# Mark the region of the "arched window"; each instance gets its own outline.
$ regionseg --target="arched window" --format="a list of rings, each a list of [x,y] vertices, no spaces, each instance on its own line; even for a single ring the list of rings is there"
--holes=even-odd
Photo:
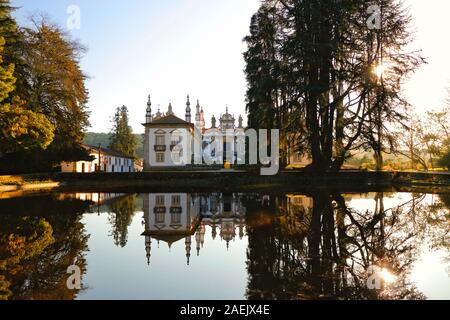
[[[165,146],[166,144],[166,140],[165,135],[166,137],[166,132],[162,130],[157,130],[155,133],[155,145],[158,146]]]

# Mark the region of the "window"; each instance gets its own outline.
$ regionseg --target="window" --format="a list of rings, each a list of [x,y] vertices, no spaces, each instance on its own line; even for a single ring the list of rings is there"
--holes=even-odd
[[[181,224],[181,213],[172,213],[171,216],[171,224],[174,225]]]
[[[164,163],[165,161],[165,154],[163,153],[156,153],[156,162],[160,163]]]
[[[157,135],[156,138],[156,145],[163,146],[161,145],[165,145],[165,136],[163,135]]]
[[[180,201],[180,195],[173,195],[172,198],[172,206],[180,206],[181,199]]]
[[[155,223],[158,224],[163,224],[165,221],[165,213],[156,213],[155,216]]]
[[[231,202],[229,201],[225,201],[223,206],[223,210],[226,212],[231,212],[232,210]]]
[[[156,198],[156,206],[164,206],[165,204],[165,200],[164,195],[157,195]]]

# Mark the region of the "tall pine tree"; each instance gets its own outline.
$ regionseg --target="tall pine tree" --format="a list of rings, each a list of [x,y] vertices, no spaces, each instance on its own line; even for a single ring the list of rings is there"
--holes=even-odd
[[[265,0],[251,21],[250,36],[246,38],[248,49],[244,55],[247,64],[246,73],[248,82],[247,101],[250,123],[254,127],[276,127],[286,134],[291,130],[297,132],[295,149],[307,149],[312,159],[311,169],[320,172],[339,169],[354,149],[373,149],[377,155],[377,164],[382,164],[381,154],[392,141],[387,128],[404,120],[408,114],[404,108],[408,104],[401,96],[401,82],[424,61],[417,52],[408,52],[404,49],[412,40],[409,32],[410,18],[400,0],[382,0],[376,1],[356,0],[283,0],[277,1]],[[381,28],[369,29],[367,9],[371,5],[378,5],[382,10]],[[382,79],[376,77],[375,72],[381,63],[388,67]],[[289,145],[281,143],[282,150]],[[272,116],[265,116],[269,111]]]
[[[109,148],[115,151],[121,152],[131,157],[136,157],[136,144],[137,146],[136,138],[133,133],[132,129],[129,125],[129,119],[128,110],[126,106],[122,106],[117,108],[114,116],[112,120],[112,128],[110,134],[110,141]]]

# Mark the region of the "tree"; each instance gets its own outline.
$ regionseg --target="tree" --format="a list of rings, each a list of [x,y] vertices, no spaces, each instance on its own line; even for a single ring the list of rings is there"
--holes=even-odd
[[[442,109],[438,110],[428,111],[426,115],[426,125],[427,133],[425,142],[430,156],[430,160],[432,163],[432,157],[434,156],[438,158],[440,164],[444,163],[443,167],[449,167],[445,165],[446,161],[446,157],[449,153],[450,149],[450,105],[448,101],[447,104]]]
[[[116,112],[112,120],[112,128],[110,134],[110,141],[109,148],[115,151],[121,152],[126,155],[132,157],[136,157],[136,146],[137,144],[136,139],[129,124],[128,110],[126,106],[119,107],[116,110]]]
[[[44,115],[27,110],[23,106],[23,102],[16,97],[11,104],[7,104],[0,106],[0,152],[6,154],[28,150],[39,151],[47,148],[49,144],[53,141],[55,128]]]
[[[427,112],[427,116],[428,120],[431,125],[430,129],[434,131],[435,134],[439,135],[443,147],[447,147],[450,143],[450,103],[443,108],[439,110],[429,111]]]
[[[12,16],[12,12],[16,9],[11,6],[9,0],[0,0],[0,37],[4,38],[6,42],[4,52],[4,61],[7,65],[12,64],[16,66],[16,73],[15,75],[17,79],[20,70],[23,65],[23,60],[21,56],[21,51],[23,47],[23,40],[20,33],[16,22]]]
[[[56,138],[51,148],[57,148],[81,143],[83,139],[85,130],[89,125],[87,108],[88,94],[85,84],[86,76],[79,67],[81,56],[86,50],[79,42],[72,40],[58,27],[49,23],[43,19],[33,19],[34,28],[24,28],[23,32],[25,40],[25,58],[29,75],[26,79],[29,89],[22,98],[28,101],[31,109],[45,114],[50,121],[56,125]]]
[[[67,272],[69,266],[76,264],[80,267],[81,277],[87,271],[86,256],[89,236],[86,232],[82,219],[83,214],[90,208],[92,202],[73,199],[62,199],[53,195],[38,197],[26,197],[6,199],[1,200],[2,214],[0,218],[0,261],[7,261],[7,268],[0,271],[0,279],[2,274],[8,283],[9,299],[14,300],[74,300],[81,290],[73,290],[67,287],[66,282],[69,276]],[[13,262],[20,258],[18,263]]]
[[[320,172],[339,169],[354,150],[362,148],[373,149],[377,158],[377,166],[382,167],[382,152],[392,146],[392,138],[389,134],[390,124],[405,120],[404,108],[408,104],[400,95],[401,81],[424,61],[417,52],[404,52],[411,39],[409,32],[410,18],[398,0],[383,0],[379,2],[383,13],[381,29],[370,30],[367,26],[367,1],[317,0],[289,0],[263,1],[261,8],[252,19],[250,34],[246,39],[248,49],[244,56],[247,63],[246,75],[250,79],[247,95],[249,119],[259,119],[258,115],[270,109],[266,105],[273,106],[280,115],[275,125],[282,129],[293,130],[303,133],[305,147],[312,158],[311,169]],[[375,71],[382,65],[389,66],[380,80]],[[272,76],[273,82],[267,82]]]
[[[25,109],[25,102],[16,96],[12,98],[11,102],[6,102],[10,98],[10,93],[14,91],[16,79],[13,75],[14,73],[14,65],[12,64],[6,67],[2,67],[2,55],[4,43],[4,38],[0,37],[0,156],[11,153],[31,149],[33,150],[44,149],[53,141],[55,127],[47,119],[43,114],[38,113]]]
[[[5,67],[2,66],[3,62],[3,58],[2,55],[4,47],[5,41],[3,37],[0,37],[0,103],[4,101],[5,99],[9,97],[10,93],[15,90],[15,84],[16,80],[13,74],[14,72],[14,65],[10,64]]]
[[[45,19],[32,18],[32,27],[20,28],[20,41],[19,60],[24,61],[20,67],[20,72],[16,72],[18,78],[15,93],[24,101],[23,108],[24,113],[18,113],[16,108],[10,108],[9,112],[19,119],[25,119],[36,120],[36,124],[43,122],[42,118],[38,119],[31,117],[30,111],[37,115],[42,115],[53,125],[54,139],[46,148],[36,149],[25,148],[16,151],[1,159],[0,172],[29,172],[54,170],[63,161],[89,160],[89,153],[80,146],[83,140],[85,131],[89,124],[87,107],[88,93],[85,84],[86,77],[80,68],[80,60],[86,49],[79,43],[71,39],[58,27],[49,23]],[[31,125],[28,131],[31,135],[36,134],[35,128]],[[43,137],[48,136],[48,130],[40,133]]]
[[[343,195],[316,192],[312,198],[298,206],[289,201],[286,196],[278,197],[270,201],[272,208],[269,209],[274,222],[259,226],[251,223],[253,216],[259,216],[268,208],[263,206],[247,207],[248,238],[247,259],[248,278],[246,295],[248,299],[399,299],[424,299],[425,297],[408,277],[410,271],[419,255],[418,245],[427,231],[427,210],[419,210],[416,197],[389,209],[384,206],[383,199],[386,195],[379,193],[375,196],[374,208],[353,208]],[[396,276],[394,283],[389,284],[381,279],[381,288],[375,290],[368,288],[367,281],[370,274],[370,268],[375,266],[388,267]],[[416,204],[417,217],[414,211],[414,200]],[[448,227],[448,223],[441,228]]]
[[[12,15],[14,9],[8,0],[0,0],[0,36],[6,39],[4,54],[4,61],[13,71],[15,85],[13,91],[8,91],[8,96],[3,98],[0,122],[1,128],[0,171],[4,173],[41,171],[51,170],[62,161],[87,160],[89,156],[86,150],[80,147],[84,132],[88,125],[88,115],[86,108],[88,96],[84,84],[85,77],[79,67],[79,60],[85,49],[77,42],[72,40],[57,27],[48,23],[43,19],[31,19],[33,27],[19,29]]]
[[[1,233],[0,238],[0,300],[6,300],[14,293],[9,289],[12,284],[8,279],[23,271],[23,264],[28,260],[40,255],[53,241],[53,230],[50,224],[44,219],[28,217],[16,217],[14,221],[9,221],[9,225],[2,225],[2,229],[10,229],[12,224],[15,228],[13,233]]]
[[[247,103],[246,108],[249,118],[249,126],[256,129],[269,129],[276,128],[280,130],[280,139],[281,147],[280,153],[282,166],[284,161],[290,153],[304,152],[305,123],[304,118],[299,112],[295,112],[298,104],[288,99],[290,95],[295,94],[295,83],[289,81],[292,75],[291,67],[282,54],[283,34],[281,30],[281,21],[278,8],[266,1],[251,19],[250,30],[250,35],[244,38],[247,45],[247,50],[244,54],[246,65],[245,71],[248,84],[246,96]],[[295,132],[300,134],[293,134]]]
[[[450,151],[449,149],[438,161],[438,165],[445,168],[450,169]]]
[[[110,206],[111,212],[109,215],[108,220],[112,227],[111,234],[114,240],[114,244],[123,248],[126,246],[128,239],[128,229],[132,222],[133,218],[135,214],[135,209],[136,195],[132,194],[113,201]]]
[[[274,8],[263,5],[252,18],[250,28],[250,35],[244,38],[247,44],[248,49],[244,56],[246,63],[246,75],[249,85],[247,93],[247,104],[246,108],[249,115],[249,125],[254,128],[272,128],[279,121],[275,118],[278,112],[276,105],[275,96],[277,89],[277,79],[275,66],[278,62],[276,56],[276,41],[277,27],[274,21],[276,12]]]
[[[442,162],[449,150],[450,138],[450,107],[446,105],[443,109],[430,111],[427,112],[423,122],[423,133],[421,139],[423,145],[423,149],[426,150],[429,160],[429,164],[433,170],[434,166],[433,159],[436,158]]]
[[[435,165],[434,159],[439,159],[437,164],[446,167],[445,163],[446,155],[449,151],[450,135],[450,123],[449,108],[446,107],[441,110],[428,111],[424,116],[412,115],[408,121],[402,124],[400,131],[395,134],[396,140],[396,153],[406,156],[412,163],[412,167],[416,168],[416,164],[420,164],[424,170],[433,169]]]
[[[419,117],[412,115],[410,119],[401,126],[400,131],[395,134],[397,138],[396,143],[396,154],[402,155],[406,157],[411,161],[411,165],[412,169],[417,169],[417,165],[420,165],[423,169],[427,171],[428,167],[426,147],[424,144],[425,138],[427,134],[425,130],[424,123],[417,118]]]
[[[438,156],[440,155],[440,151],[439,138],[436,134],[431,133],[427,133],[422,136],[422,142],[423,144],[426,148],[427,154],[429,158],[429,162],[428,163],[431,169],[435,168],[434,167],[433,161],[433,157]]]

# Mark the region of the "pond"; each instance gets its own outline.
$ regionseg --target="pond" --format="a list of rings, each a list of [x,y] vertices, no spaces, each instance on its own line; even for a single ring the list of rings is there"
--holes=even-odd
[[[450,195],[398,193],[341,194],[320,192],[310,194],[278,193],[271,191],[267,193],[148,193],[134,194],[112,193],[59,193],[26,196],[0,200],[0,299],[226,299],[450,299]]]

